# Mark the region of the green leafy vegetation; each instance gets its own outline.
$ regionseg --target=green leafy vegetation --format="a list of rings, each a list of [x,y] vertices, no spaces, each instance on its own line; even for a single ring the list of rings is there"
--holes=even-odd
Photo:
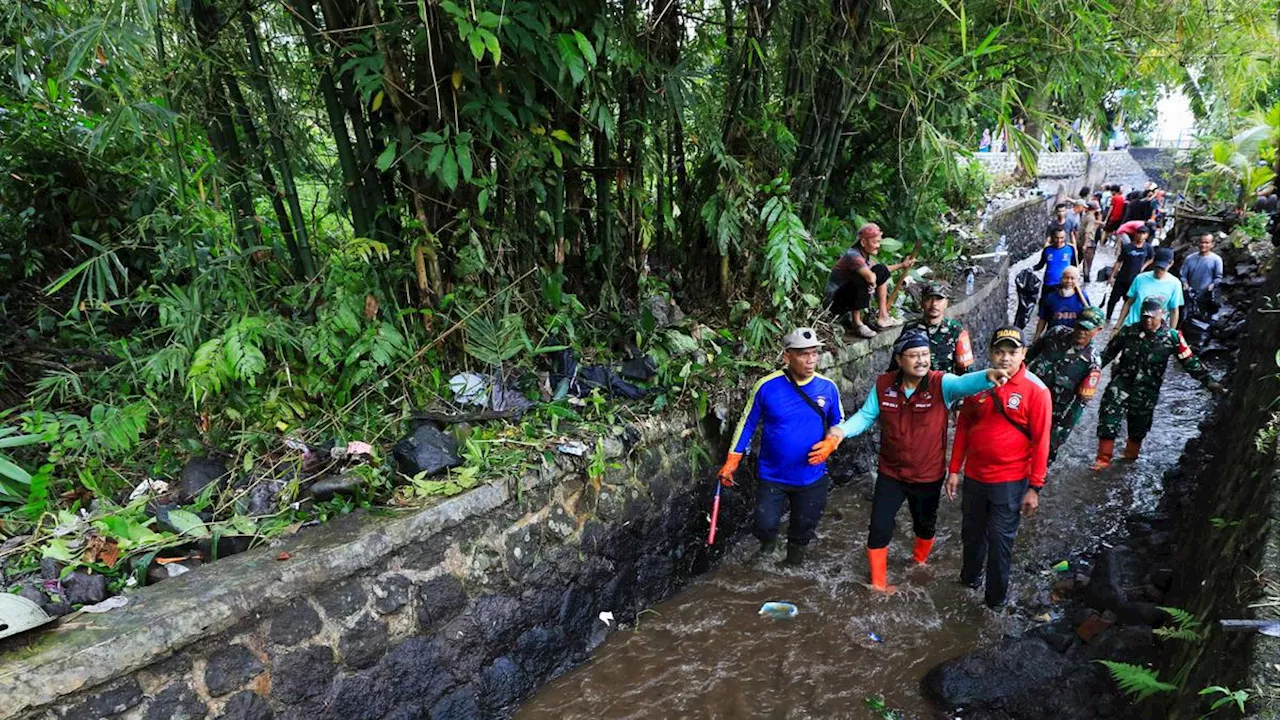
[[[1097,660],[1106,667],[1122,691],[1135,701],[1139,702],[1160,693],[1173,691],[1177,689],[1176,685],[1160,681],[1157,672],[1150,668],[1121,662],[1106,660]]]
[[[0,324],[0,537],[33,536],[1,559],[32,569],[43,554],[108,573],[116,581],[193,538],[264,537],[362,507],[428,502],[522,470],[568,432],[588,437],[647,412],[691,412],[705,418],[743,379],[772,363],[777,335],[792,324],[829,325],[820,301],[829,267],[868,219],[885,229],[884,259],[895,262],[916,246],[937,277],[954,279],[973,247],[946,228],[972,221],[989,188],[985,174],[965,157],[987,127],[1006,132],[1029,170],[1045,133],[1145,119],[1160,88],[1184,84],[1206,123],[1233,133],[1242,108],[1274,104],[1275,1],[1058,3],[687,0],[657,4],[514,0],[243,3],[226,0],[36,0],[0,6]],[[434,477],[404,477],[382,455],[420,410],[455,411],[448,378],[464,370],[494,378],[535,403],[519,421],[457,429],[464,466]],[[598,392],[580,400],[542,383],[553,353],[566,350],[594,365],[647,354],[657,367],[646,400],[625,405]],[[235,482],[189,499],[161,527],[149,482],[176,479],[185,460],[208,453],[224,458]],[[291,444],[337,449],[355,440],[373,446],[374,457],[337,468],[354,476],[355,490],[324,500],[305,497],[303,457]],[[1211,193],[1249,191],[1262,176],[1225,155]],[[599,479],[610,467],[596,443],[588,474]]]

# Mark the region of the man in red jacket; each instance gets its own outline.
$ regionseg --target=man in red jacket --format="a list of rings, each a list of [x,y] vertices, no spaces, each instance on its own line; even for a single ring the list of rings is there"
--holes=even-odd
[[[1007,600],[1012,549],[1022,514],[1029,516],[1037,511],[1039,494],[1046,477],[1052,421],[1052,400],[1047,386],[1023,365],[1025,347],[1020,328],[1005,326],[994,331],[989,350],[991,367],[1013,373],[1009,381],[965,402],[959,417],[946,486],[948,497],[954,500],[963,472],[962,529],[963,559],[961,582],[975,589],[982,585],[984,560],[986,576],[985,601],[989,608],[1000,609]]]
[[[917,564],[924,565],[934,544],[938,506],[946,469],[946,441],[951,407],[957,401],[1005,383],[1010,373],[996,369],[962,376],[931,370],[931,343],[925,331],[914,327],[903,332],[892,348],[896,368],[881,375],[860,410],[846,421],[832,427],[824,440],[812,446],[808,461],[813,466],[824,462],[845,437],[860,435],[879,421],[881,427],[878,475],[876,482],[867,545],[872,591],[894,593],[895,587],[887,584],[887,550],[895,529],[896,515],[905,501],[910,508],[915,536],[913,559]]]

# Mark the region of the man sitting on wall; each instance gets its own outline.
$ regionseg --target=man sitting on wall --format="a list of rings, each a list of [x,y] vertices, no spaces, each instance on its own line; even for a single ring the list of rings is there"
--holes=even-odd
[[[915,259],[909,257],[901,263],[889,265],[876,262],[883,235],[878,225],[869,222],[858,230],[858,244],[848,249],[837,261],[831,272],[826,288],[826,303],[835,314],[851,313],[853,331],[858,337],[871,338],[877,334],[864,322],[873,294],[877,300],[878,313],[877,326],[881,330],[901,325],[903,321],[890,317],[887,285],[893,271],[911,268]]]

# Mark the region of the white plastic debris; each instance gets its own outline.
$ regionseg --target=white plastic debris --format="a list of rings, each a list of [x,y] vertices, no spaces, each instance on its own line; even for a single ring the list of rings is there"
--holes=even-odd
[[[96,604],[85,606],[80,609],[85,612],[98,614],[105,613],[111,610],[124,607],[128,604],[128,599],[122,595],[116,595]],[[167,567],[175,567],[171,565]]]
[[[130,502],[148,494],[163,494],[167,492],[169,488],[168,482],[161,480],[149,479],[145,479],[132,490],[128,498]]]
[[[460,373],[451,377],[449,381],[450,389],[455,393],[455,401],[461,405],[488,406],[488,392],[489,380],[483,376],[475,373]]]
[[[302,453],[304,457],[308,456],[311,452],[309,447],[303,442],[291,437],[285,437],[283,440],[283,444],[288,448]]]
[[[584,456],[588,451],[588,446],[579,441],[570,441],[557,446],[558,451],[563,453],[580,457]]]
[[[347,444],[346,449],[348,456],[357,455],[373,456],[373,447],[368,443],[360,441],[352,441]]]
[[[599,618],[606,626],[610,626],[614,620],[614,616],[612,612],[604,611],[599,614]]]
[[[178,563],[169,563],[164,566],[169,578],[177,577],[190,571],[190,569]]]

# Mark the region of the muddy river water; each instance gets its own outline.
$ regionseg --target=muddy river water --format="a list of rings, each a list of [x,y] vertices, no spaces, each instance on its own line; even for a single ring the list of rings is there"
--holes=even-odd
[[[1163,472],[1173,465],[1207,409],[1208,394],[1176,367],[1169,369],[1153,429],[1136,464],[1120,461],[1105,473],[1091,473],[1098,403],[1093,402],[1050,472],[1038,515],[1023,522],[1015,547],[1010,612],[998,615],[986,610],[980,594],[957,583],[961,556],[959,503],[943,499],[935,548],[928,569],[910,569],[911,536],[909,515],[903,507],[890,553],[890,582],[899,585],[899,593],[885,599],[866,590],[865,540],[870,502],[864,499],[870,477],[834,489],[807,566],[795,571],[749,562],[757,541],[746,535],[712,572],[695,579],[672,598],[642,613],[636,626],[612,634],[587,663],[544,686],[515,716],[524,720],[575,718],[873,718],[866,699],[878,696],[903,718],[964,717],[950,709],[936,707],[922,695],[920,680],[936,664],[1028,627],[1037,615],[1059,612],[1048,603],[1052,564],[1096,549],[1131,513],[1155,508]],[[782,599],[800,606],[797,618],[779,621],[757,615],[762,602]],[[1095,283],[1086,288],[1094,303],[1100,303],[1106,287]],[[1094,267],[1101,267],[1114,254],[1103,248]],[[1094,340],[1100,351],[1107,337]],[[1016,263],[1011,275],[1030,261]]]

